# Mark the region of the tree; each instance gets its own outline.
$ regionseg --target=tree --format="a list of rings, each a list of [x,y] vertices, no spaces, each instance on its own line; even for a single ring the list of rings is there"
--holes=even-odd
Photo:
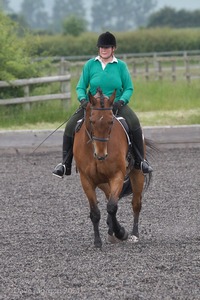
[[[18,27],[17,23],[13,22],[10,18],[2,13],[0,13],[0,33],[1,31],[0,40],[0,80],[11,80],[17,78],[25,78],[31,75],[31,77],[36,75],[37,71],[36,71],[34,63],[32,63],[30,59],[34,52],[33,48],[30,42],[30,38],[28,35],[22,39],[18,37]]]
[[[36,77],[41,76],[41,74],[44,69],[44,62],[33,62],[32,59],[36,53],[36,49],[32,43],[32,37],[28,33],[21,38],[18,37],[18,27],[17,23],[12,21],[9,17],[0,12],[0,69],[0,80],[6,81],[10,81],[16,79]],[[0,99],[4,98],[17,97],[21,97],[24,93],[22,87],[12,87],[7,88],[0,88]]]
[[[11,10],[9,6],[9,0],[0,0],[0,11],[3,11],[7,13],[7,12],[11,12]]]
[[[44,0],[33,0],[35,1],[29,0],[23,0],[21,7],[21,16],[22,14],[25,18],[31,29],[48,29],[49,24],[48,23],[48,15],[44,8]]]
[[[148,17],[153,8],[156,6],[157,2],[156,0],[123,0],[125,1],[117,0],[110,0],[109,2],[106,0],[94,0],[91,9],[92,13],[92,28],[96,31],[107,29],[117,31],[124,31],[129,30],[135,27],[141,26],[145,26],[147,22]]]
[[[166,26],[171,26],[174,21],[176,12],[174,8],[168,7],[164,7],[164,8],[157,12],[152,14],[149,19],[147,26],[149,27]]]
[[[52,19],[52,27],[54,32],[62,32],[63,26],[63,20],[70,16],[76,16],[82,18],[84,18],[85,14],[85,10],[83,4],[83,0],[75,0],[77,1],[71,0],[54,0],[53,10]]]
[[[24,16],[17,14],[13,13],[8,15],[10,18],[12,20],[17,23],[17,32],[18,36],[24,36],[25,33],[28,29],[29,28],[28,23],[27,23],[25,18],[24,17]]]
[[[132,6],[133,12],[134,20],[136,27],[146,26],[148,19],[149,16],[152,10],[156,7],[157,3],[157,0],[133,0],[135,1],[130,1],[132,2]]]
[[[93,31],[97,31],[109,29],[112,30],[113,26],[112,18],[112,8],[114,4],[115,1],[111,0],[110,1],[104,0],[94,0],[91,9],[92,22],[91,26],[93,30]]]
[[[77,16],[71,15],[63,21],[63,33],[66,34],[70,34],[74,36],[78,36],[82,33],[86,31],[87,27],[87,23],[85,19],[76,17]]]
[[[164,8],[157,12],[152,14],[149,19],[147,26],[148,27],[157,27],[157,26],[161,27],[165,26],[178,28],[193,27],[200,27],[200,10],[193,11],[181,10],[177,11],[174,9],[170,7],[164,7]]]

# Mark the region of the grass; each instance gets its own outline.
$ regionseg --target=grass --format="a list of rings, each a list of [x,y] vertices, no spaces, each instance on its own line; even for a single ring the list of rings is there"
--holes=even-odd
[[[139,117],[141,122],[142,126],[184,125],[200,124],[200,84],[199,80],[194,80],[189,83],[184,80],[173,82],[165,80],[161,81],[146,81],[143,79],[137,79],[133,81],[135,90],[129,104]],[[57,100],[40,103],[33,103],[30,110],[25,110],[22,105],[0,106],[0,130],[31,129],[55,129],[72,115],[71,114],[75,111],[79,104],[76,97],[75,88],[78,78],[73,78],[71,85],[71,91],[72,95],[71,104],[66,111],[63,107],[60,101]]]

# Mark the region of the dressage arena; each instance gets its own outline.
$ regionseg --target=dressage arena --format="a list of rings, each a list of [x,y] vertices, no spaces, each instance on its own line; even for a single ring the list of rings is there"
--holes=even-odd
[[[0,272],[1,284],[0,299],[7,300],[48,300],[52,299],[89,300],[126,300],[187,299],[195,300],[200,299],[200,218],[199,214],[200,198],[200,147],[170,149],[164,148],[150,160],[154,168],[153,181],[144,196],[140,222],[140,241],[136,245],[130,240],[112,245],[107,242],[106,209],[105,196],[98,190],[99,204],[101,212],[100,228],[103,244],[102,251],[93,247],[93,230],[89,215],[88,203],[80,184],[79,176],[73,166],[73,175],[61,180],[51,175],[51,171],[60,160],[61,154],[58,149],[51,151],[39,150],[33,154],[29,150],[22,152],[16,150],[11,153],[0,151],[1,177],[0,175],[1,203],[0,215],[1,225],[1,268]],[[122,225],[130,232],[132,227],[131,197],[121,199],[119,203],[118,217]]]

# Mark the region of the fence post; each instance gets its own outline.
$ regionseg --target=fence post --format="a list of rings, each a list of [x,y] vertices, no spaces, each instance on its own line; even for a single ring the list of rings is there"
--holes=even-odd
[[[148,60],[145,60],[145,77],[148,82],[149,79],[149,64]]]
[[[69,72],[70,66],[68,62],[67,64],[67,62],[62,56],[60,63],[60,75],[64,75],[69,74]],[[70,80],[63,82],[61,82],[61,86],[60,87],[61,93],[65,93],[70,92]],[[66,110],[68,109],[70,104],[71,104],[71,99],[70,101],[66,99],[63,99],[61,100],[63,108]]]
[[[25,85],[27,86],[24,86],[24,97],[27,98],[29,97],[29,85]],[[24,109],[28,111],[29,110],[31,109],[31,104],[32,103],[28,102],[24,104]]]
[[[133,75],[136,79],[137,76],[137,72],[136,63],[137,62],[133,61]]]
[[[158,60],[158,74],[159,80],[162,80],[162,65],[160,60]]]
[[[175,59],[172,59],[172,81],[175,82],[176,80],[176,63]]]
[[[190,82],[190,76],[191,78],[190,69],[189,57],[187,57],[185,58],[186,72],[186,79],[188,82],[189,84]]]

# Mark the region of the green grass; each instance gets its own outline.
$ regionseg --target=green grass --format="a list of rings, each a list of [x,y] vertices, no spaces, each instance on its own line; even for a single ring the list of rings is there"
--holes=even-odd
[[[194,80],[189,83],[185,80],[173,82],[164,80],[162,81],[146,81],[143,79],[134,79],[134,88],[135,90],[129,104],[132,109],[136,112],[140,119],[142,126],[180,125],[185,125],[200,124],[200,84],[199,80]],[[54,129],[70,117],[79,104],[76,97],[75,87],[78,79],[74,77],[71,83],[71,89],[72,97],[70,107],[66,110],[62,105],[61,101],[57,100],[38,103],[33,103],[31,106],[31,110],[25,110],[23,106],[21,105],[0,106],[0,129]]]

